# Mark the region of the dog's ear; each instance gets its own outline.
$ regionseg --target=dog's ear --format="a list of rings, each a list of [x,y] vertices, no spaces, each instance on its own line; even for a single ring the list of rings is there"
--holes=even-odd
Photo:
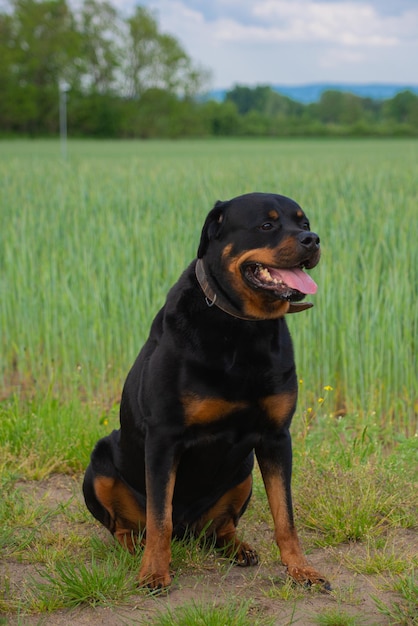
[[[198,258],[202,258],[207,250],[209,242],[218,236],[221,229],[224,216],[224,212],[228,202],[217,201],[212,209],[207,216],[202,230],[200,242],[197,254]]]

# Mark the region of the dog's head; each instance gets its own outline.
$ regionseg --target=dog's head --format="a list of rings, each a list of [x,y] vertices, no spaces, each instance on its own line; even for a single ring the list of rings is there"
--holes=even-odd
[[[288,197],[265,193],[250,193],[224,202],[218,201],[208,215],[203,227],[197,258],[202,259],[209,285],[221,300],[228,302],[232,308],[244,316],[255,319],[272,319],[286,315],[291,303],[301,301],[306,295],[316,293],[316,283],[303,271],[317,266],[320,256],[319,236],[311,231],[308,219],[299,205]]]

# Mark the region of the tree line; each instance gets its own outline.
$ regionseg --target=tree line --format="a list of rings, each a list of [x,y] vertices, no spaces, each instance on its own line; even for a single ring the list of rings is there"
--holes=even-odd
[[[396,135],[418,136],[418,96],[407,90],[388,100],[379,101],[337,91],[325,91],[318,102],[305,105],[278,93],[268,86],[249,87],[238,85],[227,92],[224,101],[220,102],[199,96],[209,84],[210,71],[194,63],[176,38],[161,31],[155,13],[138,5],[130,16],[125,16],[107,1],[84,0],[74,9],[64,0],[11,0],[0,13],[0,136],[54,136],[59,130],[59,92],[66,94],[68,127],[70,136],[122,138],[137,137],[240,136]]]

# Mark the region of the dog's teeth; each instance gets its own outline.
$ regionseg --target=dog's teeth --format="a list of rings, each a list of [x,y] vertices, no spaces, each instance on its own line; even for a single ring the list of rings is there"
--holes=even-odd
[[[271,274],[268,268],[264,266],[260,263],[255,263],[254,271],[254,275],[256,275],[259,280],[265,283],[270,283],[273,285],[282,285],[285,283],[280,278],[274,277]]]
[[[271,277],[270,273],[267,268],[263,267],[260,271],[259,269],[259,276],[264,280],[270,282],[272,281],[272,277]]]

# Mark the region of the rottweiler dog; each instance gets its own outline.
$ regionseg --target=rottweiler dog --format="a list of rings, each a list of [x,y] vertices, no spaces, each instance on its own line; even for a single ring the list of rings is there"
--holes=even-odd
[[[299,583],[330,588],[326,578],[308,564],[301,548],[294,524],[291,493],[292,450],[289,428],[296,403],[298,386],[292,344],[284,315],[311,307],[301,300],[316,291],[316,283],[303,271],[317,265],[320,257],[320,243],[300,205],[285,196],[252,192],[226,201],[218,201],[204,222],[197,256],[169,292],[165,304],[152,323],[150,335],[128,375],[121,398],[120,428],[97,442],[82,486],[88,510],[127,548],[133,552],[138,535],[145,546],[139,574],[140,584],[156,590],[170,585],[171,540],[188,532],[210,535],[218,547],[240,566],[254,565],[259,561],[255,549],[237,537],[236,527],[251,498],[254,455],[259,465],[273,519],[275,539],[288,574]]]

